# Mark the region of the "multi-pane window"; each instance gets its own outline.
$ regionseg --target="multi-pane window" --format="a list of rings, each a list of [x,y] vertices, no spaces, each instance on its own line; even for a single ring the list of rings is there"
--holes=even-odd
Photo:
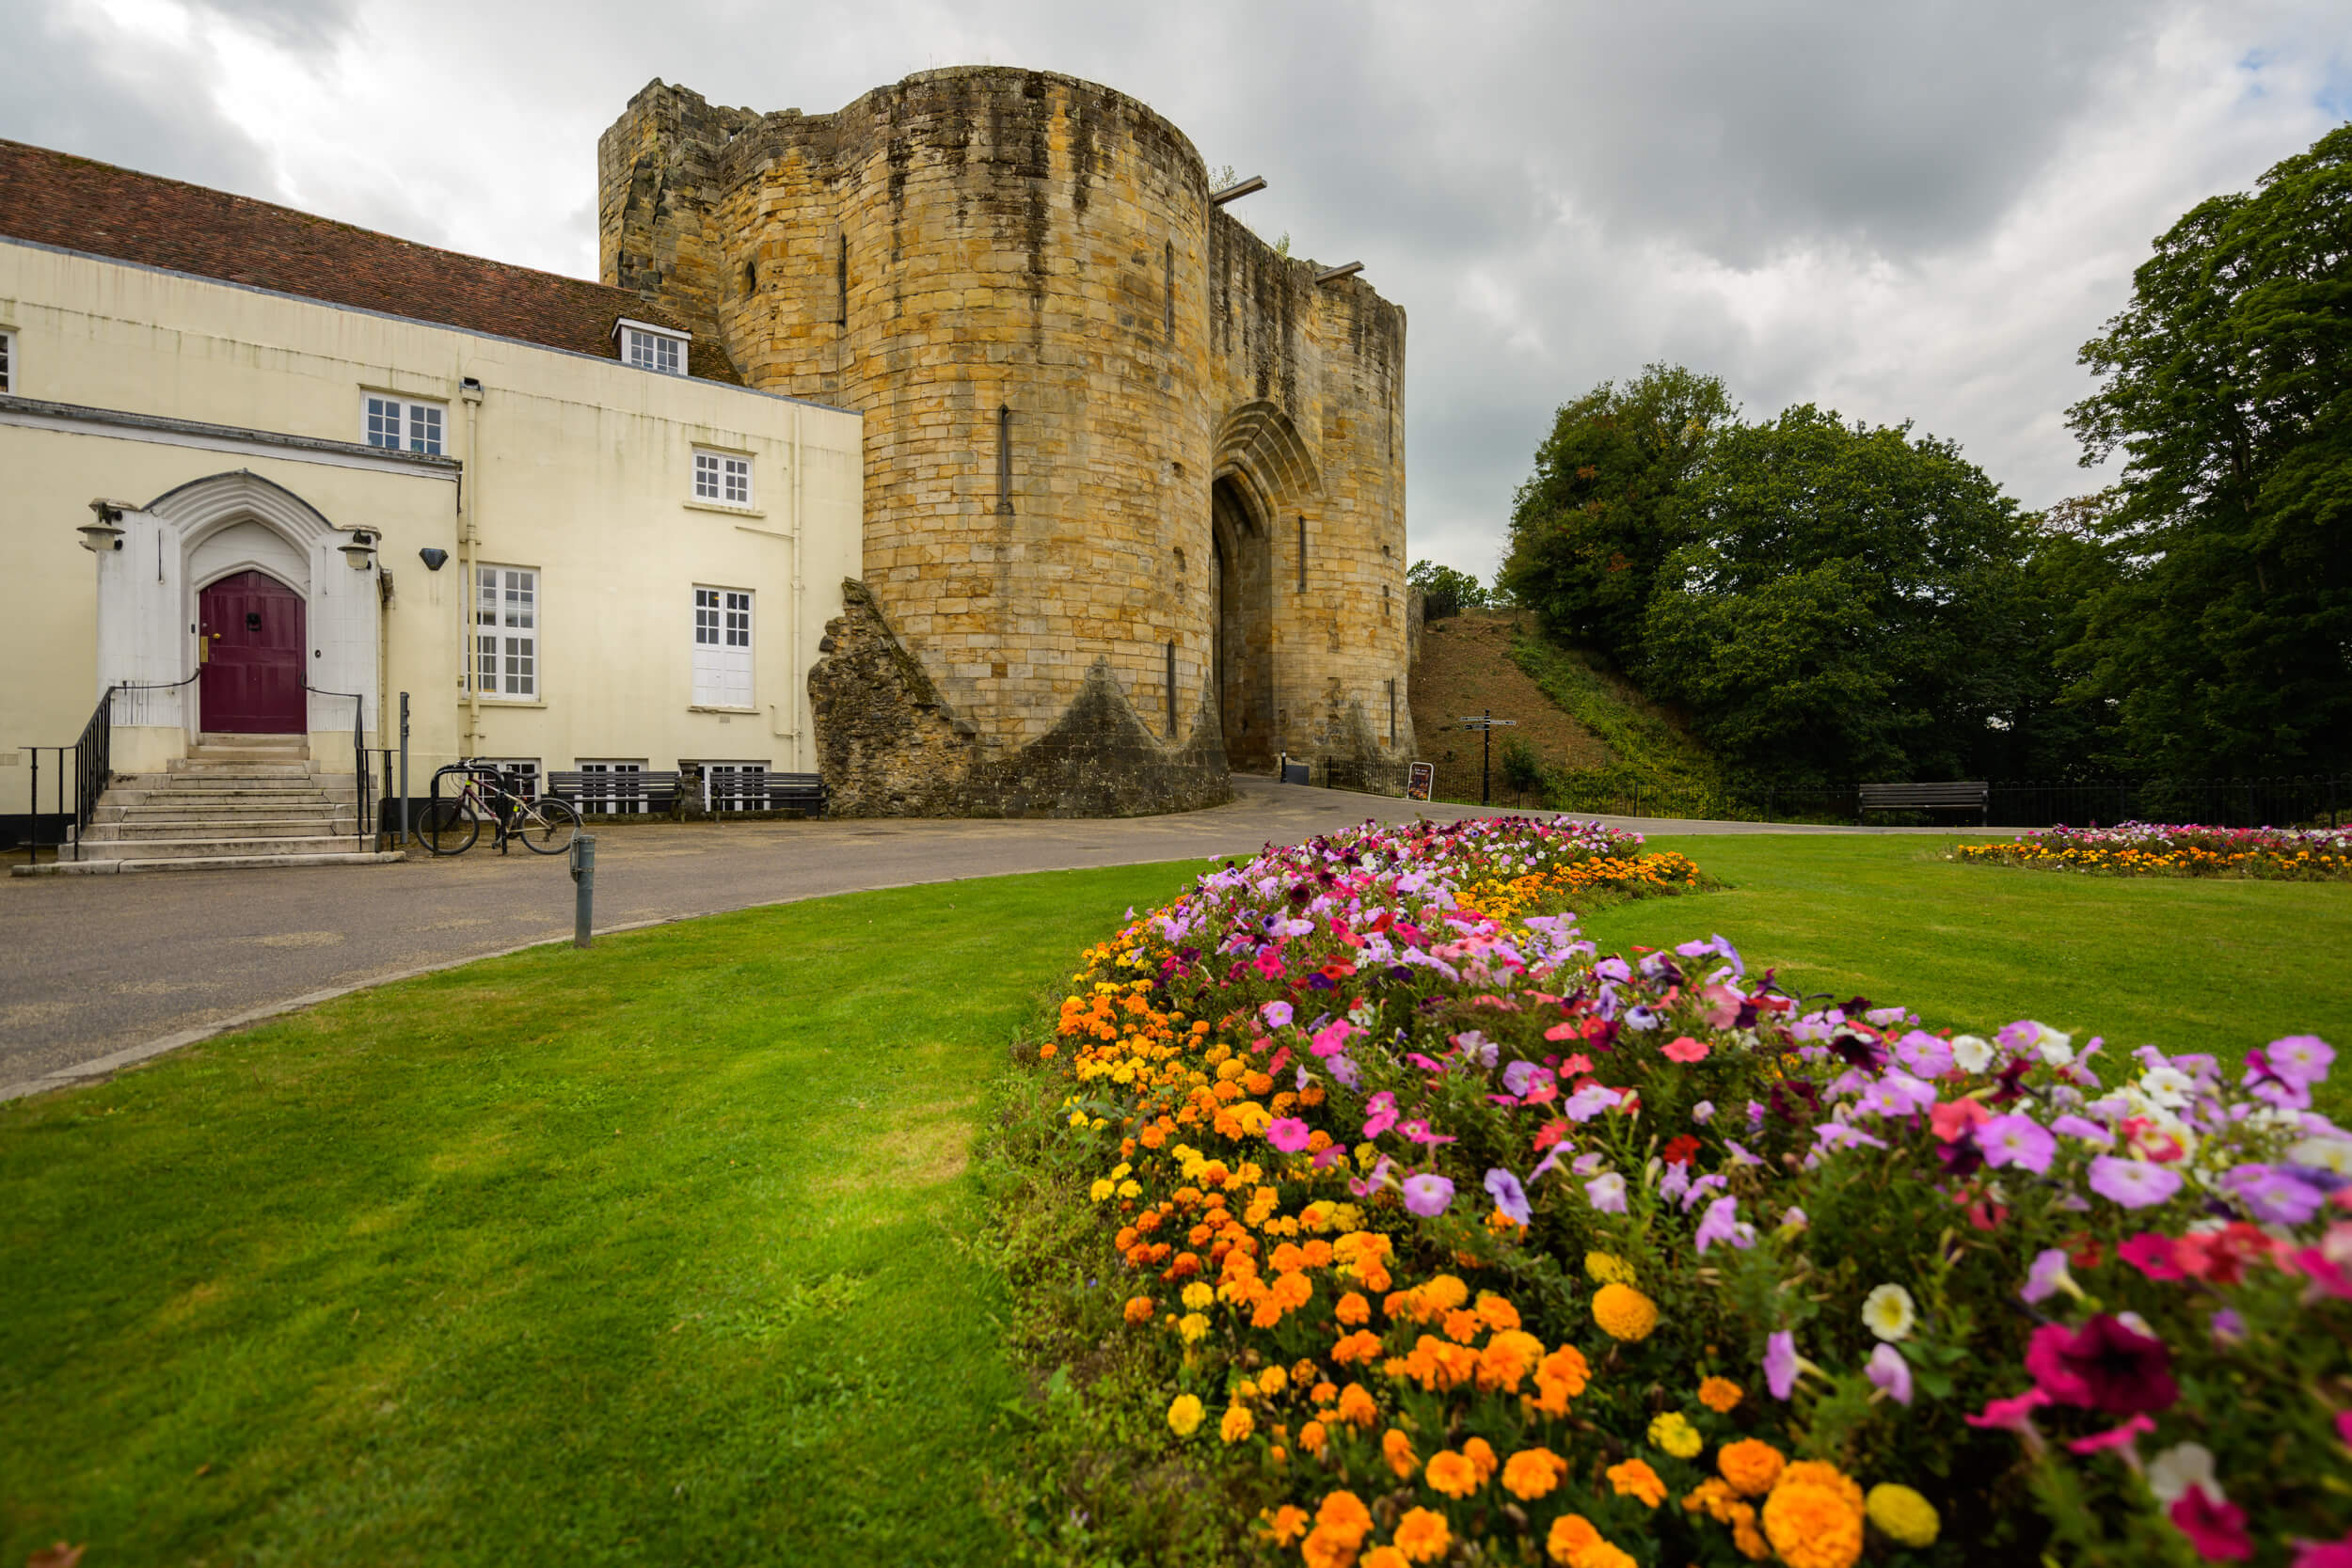
[[[698,587],[694,589],[693,667],[693,703],[695,706],[746,708],[753,706],[753,594],[747,591]]]
[[[444,450],[445,408],[437,404],[370,394],[364,397],[363,431],[366,443],[372,447],[440,456]]]
[[[686,341],[681,338],[629,325],[620,327],[624,360],[633,367],[676,376],[684,373]]]
[[[539,793],[540,778],[540,764],[538,758],[476,758],[475,765],[494,768],[501,774],[501,786],[525,799],[535,799]]]
[[[477,689],[483,695],[525,700],[537,699],[537,571],[526,568],[483,565],[478,568],[475,628],[474,677]]]
[[[14,344],[14,333],[0,330],[0,393],[13,393]]]
[[[599,782],[614,775],[642,775],[645,769],[644,760],[583,760],[579,761],[578,769],[582,774],[578,803],[583,812],[610,815],[645,814],[648,804],[640,789],[625,793],[609,787],[599,788]]]
[[[753,504],[752,466],[750,457],[698,449],[694,453],[693,493],[697,500],[731,506],[749,507]]]
[[[764,810],[767,804],[764,781],[768,770],[766,763],[751,762],[706,763],[701,766],[705,780],[706,808],[714,811]]]

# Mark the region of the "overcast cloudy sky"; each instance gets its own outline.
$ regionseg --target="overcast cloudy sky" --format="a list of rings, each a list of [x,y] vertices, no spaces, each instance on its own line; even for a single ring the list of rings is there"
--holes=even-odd
[[[1965,4],[1499,3],[1120,5],[906,0],[571,0],[564,5],[274,0],[0,0],[10,67],[0,134],[261,197],[501,260],[595,276],[595,137],[649,77],[685,84],[722,103],[823,112],[912,71],[967,62],[1047,67],[1107,84],[1148,101],[1187,131],[1209,160],[1272,182],[1236,211],[1306,257],[1366,262],[1368,279],[1407,309],[1412,549],[1485,575],[1497,563],[1512,493],[1559,403],[1661,358],[1720,373],[1753,418],[1804,400],[1952,437],[2028,507],[2091,488],[2061,416],[2089,388],[2074,351],[2121,303],[2152,239],[2206,194],[2240,188],[2352,114],[2352,8],[2342,0],[2212,5],[2139,0],[1965,0]]]

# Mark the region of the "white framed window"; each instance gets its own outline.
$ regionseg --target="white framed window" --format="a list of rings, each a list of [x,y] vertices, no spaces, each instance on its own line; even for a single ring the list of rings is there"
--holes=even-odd
[[[693,493],[695,500],[723,505],[748,508],[753,505],[752,461],[748,456],[696,448],[693,454]]]
[[[368,392],[363,398],[363,439],[371,447],[435,455],[443,454],[446,410],[442,404]]]
[[[693,706],[746,708],[753,706],[753,593],[745,591],[697,586],[693,591]]]
[[[477,689],[483,695],[525,701],[537,700],[537,639],[539,625],[537,569],[480,564],[476,588],[473,672]]]
[[[541,780],[540,760],[536,758],[476,758],[475,765],[497,769],[501,775],[501,787],[510,790],[527,800],[535,799],[539,793]]]
[[[642,775],[645,770],[644,760],[600,760],[580,759],[576,767],[582,775],[578,804],[583,812],[610,815],[642,815],[647,812],[648,804],[640,791],[625,795],[597,788],[598,780],[615,775]]]
[[[0,393],[13,394],[15,390],[13,378],[16,362],[14,331],[0,328]]]
[[[623,361],[635,368],[671,375],[685,375],[689,334],[621,317],[613,326]]]
[[[735,811],[766,809],[764,780],[769,769],[766,762],[705,762],[700,765],[705,782],[705,808],[713,811]]]

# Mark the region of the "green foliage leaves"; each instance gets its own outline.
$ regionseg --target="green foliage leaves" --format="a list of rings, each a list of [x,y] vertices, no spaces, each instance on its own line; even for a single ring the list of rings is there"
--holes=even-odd
[[[1407,583],[1422,590],[1428,613],[1434,618],[1442,618],[1464,610],[1486,608],[1491,596],[1476,576],[1426,560],[1414,561],[1407,572]]]
[[[2352,125],[2269,170],[2258,194],[2220,196],[2199,206],[2157,242],[2155,255],[2136,272],[2134,298],[2080,356],[2107,385],[2069,413],[2090,462],[2124,451],[2125,479],[2099,531],[2118,562],[2118,578],[2090,600],[2086,633],[2071,657],[2082,698],[2117,703],[2131,748],[2151,761],[2183,773],[2352,765]]]

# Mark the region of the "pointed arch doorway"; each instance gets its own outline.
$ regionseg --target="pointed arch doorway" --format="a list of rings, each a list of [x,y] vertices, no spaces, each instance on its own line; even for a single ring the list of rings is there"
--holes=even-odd
[[[200,729],[211,734],[283,734],[303,732],[308,727],[304,688],[306,606],[302,594],[264,572],[245,569],[202,587],[199,594],[199,634],[206,650],[199,678]]]
[[[1230,475],[1212,483],[1212,505],[1214,668],[1224,747],[1230,768],[1248,772],[1272,772],[1276,761],[1272,636],[1273,566],[1269,529],[1244,486]]]

